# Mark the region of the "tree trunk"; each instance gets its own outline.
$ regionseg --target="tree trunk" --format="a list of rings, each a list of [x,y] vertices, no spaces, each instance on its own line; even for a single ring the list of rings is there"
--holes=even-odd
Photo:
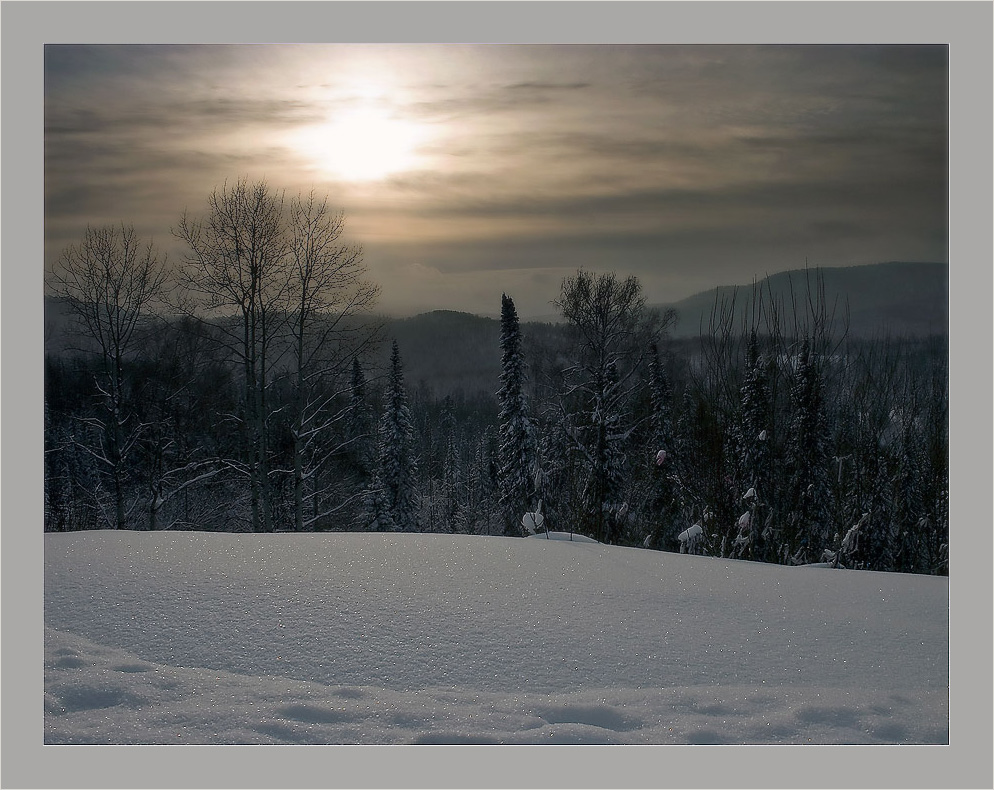
[[[294,525],[295,531],[300,532],[304,531],[303,514],[304,484],[304,480],[302,460],[302,449],[300,445],[299,425],[294,435]]]

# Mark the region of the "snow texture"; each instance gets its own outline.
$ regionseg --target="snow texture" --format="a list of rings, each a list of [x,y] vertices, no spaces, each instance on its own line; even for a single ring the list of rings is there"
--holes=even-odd
[[[359,533],[250,535],[162,532],[82,532],[45,535],[45,743],[291,743],[295,744],[498,743],[513,744],[948,743],[948,580],[944,578],[771,565],[614,547],[578,541],[449,535]]]
[[[544,516],[539,512],[528,512],[523,515],[521,522],[527,533],[532,534],[543,527],[544,521]]]
[[[703,530],[700,524],[695,524],[679,534],[678,539],[681,543],[685,543],[702,535]]]

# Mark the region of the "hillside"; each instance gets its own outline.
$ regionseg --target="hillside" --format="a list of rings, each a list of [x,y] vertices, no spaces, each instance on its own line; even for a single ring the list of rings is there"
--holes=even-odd
[[[406,384],[412,392],[423,386],[438,398],[461,391],[468,395],[484,392],[493,393],[499,388],[500,364],[500,324],[498,320],[460,312],[439,310],[408,318],[389,321],[385,327],[386,338],[398,340],[403,362]],[[385,369],[389,358],[390,342],[384,344],[380,357]]]
[[[799,299],[806,293],[806,281],[816,283],[816,272],[822,276],[829,312],[834,307],[837,318],[835,330],[841,334],[847,303],[849,312],[849,337],[867,338],[884,333],[915,337],[946,333],[948,320],[948,265],[927,263],[887,263],[874,265],[778,273],[758,283],[767,302],[770,294],[789,305],[791,287]],[[495,391],[499,383],[500,367],[499,320],[451,311],[436,311],[405,319],[388,321],[386,334],[399,340],[409,386],[416,387],[423,382],[438,398],[462,389],[467,394]],[[696,337],[702,328],[706,331],[716,299],[735,300],[735,327],[739,327],[750,309],[752,286],[722,286],[675,303],[655,306],[662,310],[673,308],[679,318],[670,335],[678,340]],[[526,341],[530,334],[543,342],[556,344],[557,329],[547,323],[521,322]],[[389,353],[388,348],[382,356],[384,365]]]
[[[949,268],[947,264],[890,262],[872,265],[788,271],[772,275],[756,283],[766,303],[772,297],[789,306],[791,291],[801,300],[805,297],[808,281],[815,287],[819,274],[823,279],[826,305],[830,314],[834,308],[838,320],[835,328],[840,331],[847,303],[849,311],[849,334],[855,338],[883,334],[920,336],[947,333],[949,309],[948,284]],[[735,300],[735,327],[750,315],[753,284],[723,286],[697,294],[675,303],[660,305],[661,309],[671,308],[677,311],[678,322],[672,334],[678,337],[690,337],[708,331],[710,317],[716,302]]]
[[[45,535],[45,743],[475,744],[759,744],[948,743],[948,579],[933,577],[769,565],[557,540],[419,534],[235,534],[88,532]]]

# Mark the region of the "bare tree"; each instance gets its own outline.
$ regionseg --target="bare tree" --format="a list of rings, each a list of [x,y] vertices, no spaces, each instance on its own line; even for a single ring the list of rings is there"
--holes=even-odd
[[[125,528],[127,520],[125,481],[128,457],[141,435],[142,427],[133,412],[127,391],[125,365],[140,343],[140,332],[153,304],[163,296],[166,282],[164,263],[151,242],[143,243],[132,225],[116,226],[87,227],[81,242],[66,247],[51,278],[53,293],[64,299],[84,335],[93,342],[92,348],[99,361],[99,372],[94,381],[102,403],[101,414],[85,420],[100,439],[83,447],[111,477],[114,503],[114,517],[106,519],[118,529]]]
[[[244,387],[241,420],[245,438],[245,458],[240,465],[250,479],[252,531],[273,531],[269,472],[268,391],[272,368],[281,352],[276,341],[288,317],[290,272],[289,265],[290,239],[286,229],[283,194],[270,188],[266,181],[251,184],[243,178],[232,185],[225,184],[208,195],[208,211],[202,219],[193,219],[184,213],[174,234],[189,246],[191,253],[186,259],[181,283],[196,302],[183,308],[215,328],[216,333],[242,367]]]
[[[190,520],[190,498],[207,500],[216,507],[216,492],[208,490],[223,482],[223,473],[227,470],[218,447],[218,438],[226,432],[211,415],[217,409],[232,411],[223,405],[232,393],[230,372],[211,339],[198,332],[189,331],[189,319],[165,324],[143,346],[143,363],[136,374],[140,398],[138,404],[145,428],[139,455],[149,492],[148,525],[149,530],[169,529],[181,524],[206,528],[203,509],[194,520]]]
[[[563,394],[563,410],[574,449],[582,457],[587,473],[584,496],[586,528],[597,540],[614,543],[619,539],[628,505],[621,501],[621,468],[625,462],[626,447],[634,426],[629,418],[630,399],[642,382],[638,375],[649,351],[671,315],[662,318],[654,311],[647,310],[640,283],[634,275],[621,281],[614,273],[595,275],[581,270],[563,282],[560,299],[556,303],[564,317],[573,326],[577,348],[577,362],[565,371],[566,390]]]
[[[184,214],[175,233],[190,247],[182,282],[190,299],[182,311],[209,326],[242,368],[244,385],[241,420],[245,439],[243,459],[232,464],[247,474],[250,482],[252,531],[272,531],[276,507],[274,486],[291,480],[294,529],[306,530],[328,513],[325,501],[337,482],[324,474],[330,459],[346,447],[347,394],[353,361],[377,340],[378,328],[368,315],[378,295],[378,287],[366,280],[361,247],[344,241],[345,217],[312,193],[289,199],[264,183],[242,180],[210,193],[206,215],[197,221]],[[288,460],[281,455],[278,469],[275,424],[289,427]],[[278,403],[272,390],[278,383],[287,398]]]
[[[347,446],[353,438],[334,428],[343,426],[350,414],[348,405],[335,406],[349,389],[354,361],[379,338],[379,327],[368,317],[380,288],[366,279],[361,247],[344,242],[345,216],[330,209],[326,198],[317,200],[313,192],[293,199],[289,205],[290,261],[290,306],[289,327],[292,338],[292,369],[294,392],[292,427],[292,460],[294,527],[300,532],[328,513],[319,504],[331,483],[320,484],[320,474],[330,459]]]

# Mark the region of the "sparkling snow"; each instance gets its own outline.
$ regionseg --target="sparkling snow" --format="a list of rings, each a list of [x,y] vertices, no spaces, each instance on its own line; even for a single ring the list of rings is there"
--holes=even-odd
[[[272,743],[276,744],[519,743],[763,744],[772,743],[948,743],[948,579],[942,578],[770,565],[607,546],[581,541],[438,535],[362,534],[246,535],[192,533],[83,532],[45,535],[45,743]]]

